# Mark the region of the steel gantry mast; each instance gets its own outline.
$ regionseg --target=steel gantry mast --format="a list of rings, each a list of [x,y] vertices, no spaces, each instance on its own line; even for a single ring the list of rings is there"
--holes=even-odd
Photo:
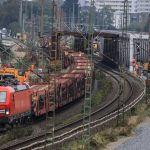
[[[87,63],[86,73],[85,84],[85,90],[84,107],[84,113],[83,117],[84,131],[82,137],[84,149],[89,150],[90,150],[90,141],[91,135],[90,131],[91,115],[91,104],[92,88],[92,72],[93,68]],[[88,43],[87,54],[89,58],[89,59],[92,63],[93,44],[93,24],[92,20],[93,14],[94,4],[94,0],[91,0],[90,8],[89,13],[89,19],[88,36]]]
[[[150,95],[150,74],[149,76],[150,68],[150,13],[148,18],[149,28],[149,43],[148,56],[148,64],[146,65],[145,63],[144,68],[147,68],[144,70],[147,70],[146,73],[147,71],[146,75],[147,73],[146,77],[147,75],[146,84],[146,103],[149,103]]]
[[[19,23],[21,31],[21,33],[23,33],[22,24],[23,12],[22,14],[23,10],[23,1],[21,0],[20,2],[20,6],[19,19]]]
[[[123,17],[123,21],[122,32],[123,36],[126,36],[127,32],[128,18],[128,0],[124,0],[124,8]]]
[[[44,12],[45,0],[41,0],[41,10],[40,23],[40,36],[43,36],[44,28]]]
[[[127,29],[128,23],[128,0],[124,0],[124,9],[122,19],[122,35],[120,43],[121,46],[120,49],[121,47],[120,52],[120,56],[119,60],[120,60],[119,66],[121,78],[122,76],[123,80],[124,81],[121,81],[122,79],[120,79],[121,87],[123,91],[125,84],[124,76],[125,72],[125,68],[127,65],[128,60],[127,62],[127,60],[129,56],[128,47]],[[123,110],[122,108],[123,120],[124,123],[124,93],[122,93],[122,94],[118,100],[118,114],[117,125],[119,122],[119,112],[120,114],[119,110],[122,106]]]
[[[122,66],[126,65],[127,60],[126,62],[127,57],[124,56],[127,56],[128,53],[127,48],[127,33],[128,19],[128,0],[124,0],[124,9],[122,19],[122,31],[121,46],[122,44],[121,49],[122,47],[121,52],[121,56],[120,65]]]
[[[51,52],[50,54],[51,60],[56,60],[58,57],[58,49],[57,44],[58,40],[57,42],[58,27],[58,2],[57,0],[53,0],[52,3],[52,22],[51,37]]]
[[[149,21],[148,20],[149,24],[149,45],[148,56],[148,60],[150,64],[150,13],[149,15],[149,19],[148,17]]]
[[[55,108],[57,96],[56,78],[56,74],[58,70],[56,70],[57,61],[58,55],[57,51],[58,49],[57,40],[57,36],[58,30],[57,32],[58,27],[57,18],[57,2],[58,1],[54,0],[52,2],[52,18],[51,23],[52,21],[51,32],[51,39],[49,49],[49,62],[48,66],[49,70],[49,78],[48,76],[49,82],[49,90],[47,94],[47,102],[46,107],[47,105],[46,125],[46,144],[47,142],[47,141],[51,143],[51,149],[55,149],[53,147],[54,143],[54,139],[55,121]],[[49,110],[49,106],[51,106],[50,113]],[[52,89],[54,90],[51,90]]]

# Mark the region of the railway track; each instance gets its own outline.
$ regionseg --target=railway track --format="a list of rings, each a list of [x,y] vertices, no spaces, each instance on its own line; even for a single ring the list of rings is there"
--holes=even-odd
[[[92,117],[91,125],[91,129],[97,128],[115,118],[119,115],[124,111],[125,112],[127,111],[134,106],[141,100],[145,93],[145,88],[142,79],[138,79],[141,81],[132,81],[132,78],[127,76],[122,78],[118,72],[115,72],[105,67],[101,67],[102,71],[113,77],[118,83],[120,88],[116,97],[95,111],[93,111],[91,115]],[[73,122],[69,124],[56,128],[55,133],[55,138],[54,143],[56,146],[61,143],[66,141],[76,136],[81,134],[85,129],[82,124],[82,118],[78,120]],[[46,141],[45,140],[45,133],[37,135],[31,138],[26,139],[26,140],[15,143],[11,145],[6,145],[3,147],[1,147],[1,150],[12,149],[10,150],[17,149],[21,150],[30,149],[36,149],[34,150],[43,149],[45,146],[45,142],[47,146],[51,146],[51,142],[50,144],[51,138]],[[120,107],[118,112],[118,102],[120,98],[121,100],[122,94],[124,97],[124,107]],[[143,84],[142,89],[139,90],[139,83],[140,85],[142,81]],[[125,82],[124,86],[123,87],[123,82]],[[95,65],[98,67],[99,69],[99,65]],[[139,93],[140,94],[135,94],[135,93]],[[118,79],[121,78],[123,79]],[[49,134],[48,132],[47,135]]]

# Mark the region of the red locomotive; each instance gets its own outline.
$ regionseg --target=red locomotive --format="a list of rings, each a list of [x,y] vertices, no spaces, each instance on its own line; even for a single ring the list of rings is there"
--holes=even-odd
[[[50,81],[50,84],[35,84],[31,86],[29,86],[26,84],[13,84],[10,86],[0,86],[0,123],[1,125],[12,124],[12,125],[17,122],[21,122],[33,116],[40,116],[45,114],[47,110],[50,111],[54,108],[54,106],[52,102],[53,101],[53,97],[49,96],[54,92],[54,86],[53,81]],[[94,64],[89,60],[85,54],[78,52],[65,52],[64,55],[65,55],[64,66],[67,67],[69,66],[69,70],[67,73],[59,75],[59,76],[55,78],[55,87],[57,92],[56,97],[55,107],[57,109],[63,106],[84,96],[86,69],[88,67],[93,68],[92,71],[93,69],[92,76],[94,72]]]

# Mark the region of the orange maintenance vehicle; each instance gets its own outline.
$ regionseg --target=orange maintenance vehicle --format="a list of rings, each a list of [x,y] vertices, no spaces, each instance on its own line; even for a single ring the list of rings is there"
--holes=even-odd
[[[28,69],[24,74],[20,74],[19,70],[15,68],[5,67],[0,68],[0,80],[2,80],[6,78],[15,78],[21,83],[28,82],[29,78],[29,76],[31,72],[34,68],[34,65],[31,65]]]

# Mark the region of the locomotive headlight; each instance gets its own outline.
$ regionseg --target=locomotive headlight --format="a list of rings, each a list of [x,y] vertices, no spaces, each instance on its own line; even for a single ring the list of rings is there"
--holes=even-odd
[[[9,108],[5,110],[5,114],[8,115],[9,115],[10,111]]]

